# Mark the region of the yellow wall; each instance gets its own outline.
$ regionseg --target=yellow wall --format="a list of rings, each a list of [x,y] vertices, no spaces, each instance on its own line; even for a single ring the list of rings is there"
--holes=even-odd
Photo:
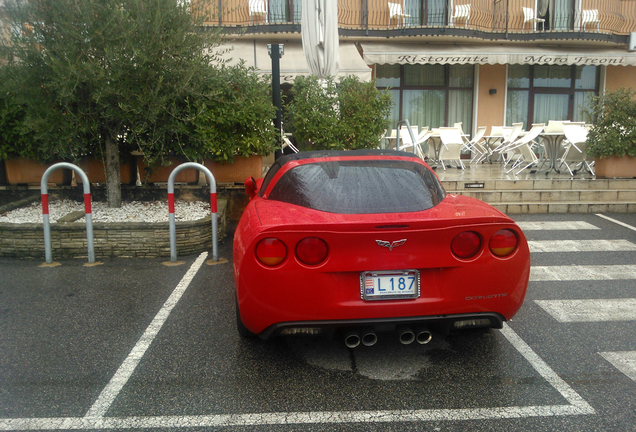
[[[488,126],[486,133],[490,135],[490,130],[491,126],[503,126],[504,121],[506,78],[506,65],[480,65],[479,73],[478,94],[477,121],[477,126]],[[496,89],[497,93],[492,95],[488,93],[490,89]]]
[[[636,89],[636,66],[607,66],[606,71],[606,92],[610,92],[622,87],[626,87]]]

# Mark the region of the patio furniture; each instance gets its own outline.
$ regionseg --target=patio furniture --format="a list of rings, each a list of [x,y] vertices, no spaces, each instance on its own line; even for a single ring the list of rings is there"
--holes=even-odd
[[[514,174],[517,175],[526,169],[534,165],[538,162],[538,158],[535,153],[532,145],[537,137],[543,132],[545,125],[543,122],[538,124],[533,124],[530,130],[522,137],[518,139],[509,146],[509,151],[515,151],[515,154],[508,160],[515,160],[510,170],[506,171],[506,174],[516,169],[524,163],[526,163],[526,165]]]
[[[252,24],[254,23],[254,17],[260,17],[264,23],[267,23],[267,4],[266,0],[249,0],[249,23]]]
[[[587,140],[588,130],[583,122],[571,122],[562,124],[564,135],[568,142],[561,160],[559,167],[564,164],[572,176],[581,168],[589,172],[593,175],[595,174],[592,166],[594,162],[590,163],[587,156]],[[578,164],[573,171],[570,167],[574,163]]]
[[[497,161],[500,157],[504,161],[504,165],[507,165],[508,161],[505,157],[506,151],[507,153],[509,147],[519,136],[522,130],[523,126],[523,122],[513,123],[511,128],[505,127],[503,129],[503,138],[495,149],[491,151],[490,157],[491,161],[494,154]]]
[[[465,28],[467,28],[469,22],[471,6],[472,5],[468,4],[463,5],[456,5],[454,14],[451,22],[453,26],[456,20],[464,20],[465,24]]]
[[[545,171],[546,174],[552,170],[558,173],[560,172],[557,165],[557,160],[562,152],[561,145],[564,139],[563,124],[569,122],[569,120],[560,120],[562,121],[549,120],[548,124],[540,135],[544,139],[546,154],[546,159],[549,163],[548,167]]]
[[[545,30],[545,19],[539,18],[535,16],[535,13],[533,8],[522,7],[524,17],[523,28],[524,32],[527,23],[531,23],[533,31],[536,31],[536,24],[542,22]]]
[[[391,21],[392,19],[396,19],[396,23],[399,28],[399,24],[401,18],[402,21],[402,28],[404,25],[404,19],[410,17],[410,15],[403,13],[402,3],[396,3],[388,2],[389,12],[389,18],[388,27],[390,27]]]
[[[451,127],[440,127],[439,130],[442,145],[440,149],[439,158],[441,164],[444,170],[446,169],[445,161],[455,161],[459,168],[464,169],[466,168],[461,160],[461,150],[464,145],[464,142],[459,128]]]
[[[600,31],[600,25],[599,12],[596,8],[591,10],[582,10],[581,15],[581,28],[584,32],[587,24],[596,24],[597,29],[595,30]]]

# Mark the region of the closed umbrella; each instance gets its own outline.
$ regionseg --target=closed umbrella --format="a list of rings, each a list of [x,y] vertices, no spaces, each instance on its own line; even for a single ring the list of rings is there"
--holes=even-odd
[[[337,75],[339,67],[339,44],[338,31],[337,0],[302,0],[301,28],[302,42],[304,54],[311,73],[321,79]]]

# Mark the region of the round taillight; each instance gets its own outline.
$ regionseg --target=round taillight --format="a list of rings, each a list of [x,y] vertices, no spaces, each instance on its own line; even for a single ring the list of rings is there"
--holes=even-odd
[[[495,255],[500,257],[504,257],[510,255],[516,248],[518,244],[518,239],[516,234],[511,230],[507,229],[503,229],[495,233],[490,240],[489,245],[491,252]]]
[[[287,248],[283,242],[275,238],[266,238],[261,240],[256,247],[256,257],[261,263],[267,266],[276,266],[280,264],[285,260],[287,253]]]
[[[326,259],[328,252],[328,248],[326,242],[319,238],[315,237],[308,237],[299,242],[296,247],[296,255],[301,262],[307,265],[317,265],[321,263]]]
[[[479,236],[475,232],[467,231],[459,234],[453,239],[451,246],[452,252],[458,257],[464,259],[470,258],[477,254],[480,249],[481,245],[481,241]]]

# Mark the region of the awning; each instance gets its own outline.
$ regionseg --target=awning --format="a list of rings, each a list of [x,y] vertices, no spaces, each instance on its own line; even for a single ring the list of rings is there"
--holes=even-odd
[[[231,58],[230,64],[237,64],[241,58],[245,61],[246,65],[256,69],[257,73],[271,74],[272,61],[268,53],[267,42],[251,40],[238,40],[231,43],[234,48],[222,57]],[[280,69],[281,83],[287,82],[292,83],[297,76],[311,76],[303,51],[302,44],[298,42],[284,42],[284,54],[280,60]],[[371,70],[364,61],[353,43],[341,42],[339,46],[340,62],[339,76],[356,75],[363,81],[370,81],[372,76]]]
[[[540,46],[500,45],[446,45],[379,43],[361,43],[363,51],[363,58],[368,65],[379,64],[539,64],[562,65],[626,65],[636,66],[636,52],[629,52],[625,49],[583,48],[575,48],[571,47],[563,48]]]

